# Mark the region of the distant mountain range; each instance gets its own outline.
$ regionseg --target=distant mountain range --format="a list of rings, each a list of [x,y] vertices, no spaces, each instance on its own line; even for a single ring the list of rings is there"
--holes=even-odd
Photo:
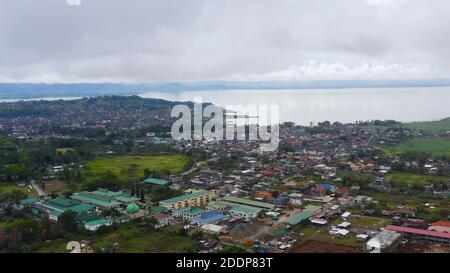
[[[0,83],[0,99],[26,99],[56,97],[91,97],[109,95],[136,95],[147,92],[156,91],[179,92],[184,91],[207,90],[257,89],[333,89],[356,88],[390,88],[413,87],[443,87],[450,86],[450,80],[363,80],[357,81],[354,80],[350,81],[315,81],[293,82],[240,82],[220,81],[198,82],[150,83],[133,84],[119,83],[83,83],[61,84],[29,83]]]

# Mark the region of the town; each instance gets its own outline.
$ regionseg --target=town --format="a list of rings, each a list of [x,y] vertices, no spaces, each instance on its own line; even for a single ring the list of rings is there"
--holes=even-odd
[[[280,144],[275,152],[259,152],[259,140],[174,140],[170,134],[172,101],[113,96],[63,101],[25,101],[0,103],[0,252],[177,252],[216,253],[289,253],[316,252],[373,253],[396,252],[405,253],[450,252],[450,120],[404,124],[394,121],[357,121],[348,124],[325,122],[303,126],[287,122],[280,124]],[[80,248],[66,247],[70,241],[80,242]]]

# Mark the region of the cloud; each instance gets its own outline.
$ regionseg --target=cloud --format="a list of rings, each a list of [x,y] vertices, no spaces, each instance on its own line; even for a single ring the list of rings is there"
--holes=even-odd
[[[295,65],[283,70],[270,72],[265,74],[236,75],[230,78],[234,80],[251,81],[285,81],[308,80],[319,80],[323,79],[332,80],[347,79],[351,80],[360,79],[403,79],[425,79],[434,77],[428,65],[411,64],[390,64],[380,61],[375,60],[367,64],[350,67],[342,63],[328,63],[313,61],[309,61],[300,65]]]
[[[232,79],[278,79],[301,80],[308,79],[437,78],[448,77],[450,70],[450,39],[447,34],[450,24],[450,0],[347,0],[343,1],[327,0],[249,0],[245,1],[231,0],[178,0],[97,0],[81,1],[81,5],[69,6],[65,0],[19,0],[0,2],[0,81],[79,82],[119,81],[132,82],[215,80]]]

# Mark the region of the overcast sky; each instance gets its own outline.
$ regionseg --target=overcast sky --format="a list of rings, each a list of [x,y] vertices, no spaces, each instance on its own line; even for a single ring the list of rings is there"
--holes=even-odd
[[[241,80],[290,81],[344,79],[413,79],[450,78],[450,1],[444,0],[237,0],[81,0],[81,6],[70,6],[63,0],[0,0],[0,82],[146,82],[220,80]]]

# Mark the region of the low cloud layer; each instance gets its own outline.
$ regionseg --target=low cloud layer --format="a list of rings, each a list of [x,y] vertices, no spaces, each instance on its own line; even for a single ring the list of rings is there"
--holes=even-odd
[[[444,0],[313,0],[248,0],[244,1],[232,0],[81,0],[80,6],[70,6],[63,0],[0,0],[0,82],[149,82],[215,80],[264,80],[289,81],[343,79],[419,79],[450,78],[450,1]]]

